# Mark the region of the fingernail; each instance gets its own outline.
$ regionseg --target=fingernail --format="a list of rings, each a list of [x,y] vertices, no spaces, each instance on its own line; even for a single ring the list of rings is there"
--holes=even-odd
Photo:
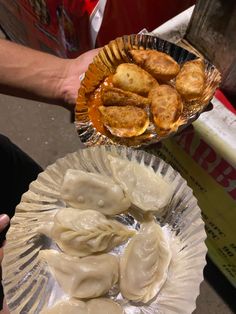
[[[4,227],[9,224],[10,219],[9,218],[6,214],[2,214],[1,216],[0,214],[0,224]]]

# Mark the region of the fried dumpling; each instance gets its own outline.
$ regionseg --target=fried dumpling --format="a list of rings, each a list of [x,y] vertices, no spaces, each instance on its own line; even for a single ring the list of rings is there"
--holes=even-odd
[[[41,314],[66,314],[64,313],[73,314],[112,314],[124,314],[124,312],[122,308],[119,304],[115,302],[110,299],[104,298],[96,298],[98,299],[93,299],[86,302],[80,300],[72,299],[64,301],[61,301],[51,308],[47,310],[42,311]]]
[[[113,87],[109,87],[109,88],[104,89],[102,93],[102,97],[103,105],[106,106],[134,106],[145,107],[149,105],[150,103],[149,99],[141,96],[137,94],[117,88]]]
[[[106,215],[113,215],[118,214],[127,210],[130,206],[130,202],[128,198],[124,195],[123,191],[119,185],[114,182],[111,178],[104,176],[100,174],[84,172],[84,171],[72,169],[68,169],[64,177],[61,189],[61,198],[72,207],[82,209],[90,209],[99,211]]]
[[[205,83],[204,61],[201,59],[197,59],[195,60],[186,62],[182,67],[179,73],[176,78],[176,88],[177,90],[185,99],[190,101],[199,98],[202,94],[204,89]]]
[[[173,194],[173,189],[171,185],[164,180],[160,174],[154,172],[152,168],[145,166],[134,161],[131,161],[108,155],[108,160],[109,160],[113,177],[116,182],[121,185],[121,186],[130,199],[132,203],[145,212],[152,211],[159,213],[162,211],[169,202]]]
[[[136,63],[145,70],[158,80],[162,81],[166,81],[176,77],[180,69],[180,68],[177,62],[170,56],[165,53],[154,50],[131,50],[129,52],[135,62]]]
[[[45,226],[40,227],[39,232],[44,233],[53,239],[55,241],[62,251],[70,255],[82,257],[95,253],[108,252],[117,246],[126,241],[135,234],[135,231],[129,229],[125,226],[117,221],[108,219],[100,212],[92,210],[80,210],[72,208],[61,208],[54,217],[54,223],[52,226],[50,234],[48,234],[47,230],[44,232]]]
[[[108,107],[100,106],[99,109],[102,116],[102,120],[105,126],[110,132],[112,134],[119,137],[128,137],[139,136],[145,132],[149,124],[149,119],[146,111],[138,107],[132,106],[112,106]]]
[[[149,97],[151,101],[151,110],[153,117],[154,122],[159,132],[160,131],[167,131],[171,129],[171,128],[178,119],[183,109],[183,103],[180,96],[176,90],[172,87],[168,85],[160,85],[150,90]]]
[[[64,291],[66,293],[71,297],[83,299],[95,298],[104,295],[118,282],[119,272],[119,265],[117,257],[109,254],[105,254],[93,256],[88,256],[83,258],[73,257],[54,250],[43,250],[39,252],[39,257],[46,261],[58,283]]]
[[[171,257],[171,253],[168,241],[165,237],[161,228],[158,224],[153,221],[142,223],[140,231],[136,236],[132,238],[120,259],[120,289],[123,296],[127,299],[136,302],[141,302],[146,303],[156,296],[159,291],[166,280]]]
[[[124,63],[122,64],[121,64],[117,67],[116,72],[113,76],[112,81],[115,87],[121,88],[121,89],[132,92],[142,95],[147,95],[152,87],[153,87],[158,84],[156,80],[148,73],[137,65],[130,63]]]

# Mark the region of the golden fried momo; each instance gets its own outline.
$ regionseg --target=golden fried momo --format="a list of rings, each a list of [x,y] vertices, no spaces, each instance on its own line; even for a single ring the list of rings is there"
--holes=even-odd
[[[149,95],[151,102],[151,111],[153,116],[154,122],[158,130],[170,130],[173,124],[179,117],[183,109],[183,104],[180,96],[176,90],[172,87],[168,85],[160,85],[152,90]]]
[[[141,96],[137,94],[117,88],[111,87],[104,89],[102,93],[102,97],[103,105],[108,106],[124,106],[126,105],[143,107],[148,106],[150,103],[149,99]]]
[[[147,95],[152,88],[159,83],[148,73],[138,66],[134,64],[130,63],[123,63],[118,66],[112,80],[114,86],[122,89],[128,91],[142,95]]]
[[[177,62],[170,56],[162,52],[161,52],[154,50],[131,50],[130,53],[132,57],[135,62],[136,63],[158,80],[165,81],[169,80],[175,77],[178,73],[180,69],[180,68]]]
[[[99,109],[102,115],[102,120],[106,128],[114,135],[120,137],[131,137],[140,135],[144,133],[147,128],[149,124],[149,119],[146,111],[138,107],[132,106],[121,106],[123,107],[116,106],[112,106],[108,107],[100,106]]]
[[[184,64],[176,78],[176,88],[179,93],[187,100],[191,101],[196,99],[200,97],[204,89],[205,81],[204,62],[200,59],[196,59],[198,60],[189,61]]]

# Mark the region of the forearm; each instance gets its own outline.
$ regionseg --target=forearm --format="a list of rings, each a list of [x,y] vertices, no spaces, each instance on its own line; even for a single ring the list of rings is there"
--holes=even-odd
[[[4,40],[0,40],[0,92],[2,93],[15,95],[30,98],[40,99],[53,102],[63,102],[65,101],[64,97],[66,92],[63,88],[63,83],[67,77],[70,66],[70,60],[63,59],[52,55],[41,52]]]

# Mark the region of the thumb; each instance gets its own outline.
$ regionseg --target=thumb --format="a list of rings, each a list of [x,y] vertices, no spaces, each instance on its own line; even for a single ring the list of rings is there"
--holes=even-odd
[[[5,214],[1,214],[0,217],[0,232],[9,224],[10,220],[10,218]]]
[[[4,298],[3,308],[0,312],[0,314],[10,314],[8,307],[7,307],[5,299]]]
[[[3,257],[3,248],[0,248],[0,265],[1,265]],[[1,313],[1,312],[0,311],[0,313]]]

